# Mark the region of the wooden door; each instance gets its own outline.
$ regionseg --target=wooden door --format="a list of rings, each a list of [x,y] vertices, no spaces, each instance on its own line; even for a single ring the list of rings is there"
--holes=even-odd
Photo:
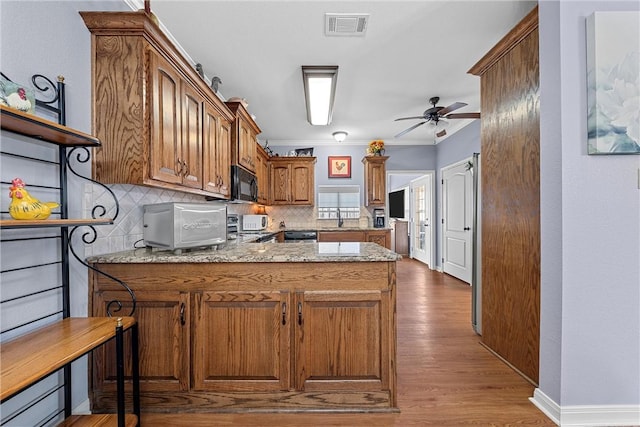
[[[293,162],[291,166],[291,204],[306,205],[314,205],[314,182],[313,169],[309,164]]]
[[[389,348],[390,344],[389,329],[389,293],[379,291],[328,291],[318,292],[308,291],[296,293],[296,343],[295,388],[306,391],[328,391],[332,390],[377,391],[389,389]]]
[[[149,152],[149,174],[151,179],[169,183],[181,184],[183,167],[180,159],[182,151],[181,118],[181,110],[180,106],[181,100],[181,78],[175,70],[164,58],[149,50],[150,68],[151,114]]]
[[[186,186],[199,189],[203,188],[202,157],[203,112],[204,98],[188,84],[183,81],[181,94],[182,102],[182,121],[181,125],[182,131],[182,149],[181,153],[182,173],[182,184]]]
[[[245,292],[212,292],[194,293],[193,388],[194,390],[225,391],[273,391],[289,389],[290,369],[290,331],[291,319],[290,298],[288,292]]]
[[[270,166],[270,196],[272,204],[290,204],[290,192],[291,173],[290,164],[286,163],[272,163]]]
[[[140,391],[185,391],[189,389],[189,338],[190,334],[189,317],[189,302],[187,293],[175,291],[136,291],[136,308],[134,314],[139,326]],[[116,370],[115,359],[115,344],[111,342],[94,351],[93,374],[93,389],[99,391],[115,391]],[[123,291],[99,291],[94,293],[93,316],[106,316],[109,301],[121,301],[123,305],[122,313],[129,313],[131,308],[130,295]],[[125,339],[125,363],[129,364],[129,341]],[[130,366],[126,365],[126,375],[130,375]]]

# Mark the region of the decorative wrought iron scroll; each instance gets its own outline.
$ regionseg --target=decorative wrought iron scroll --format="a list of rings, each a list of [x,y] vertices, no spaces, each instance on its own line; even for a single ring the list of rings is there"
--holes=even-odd
[[[69,233],[69,250],[80,263],[95,272],[116,282],[128,292],[131,298],[132,306],[129,316],[132,316],[136,308],[136,297],[134,291],[123,281],[89,264],[78,256],[72,245],[73,239],[73,234],[81,227],[85,227],[89,229],[81,235],[81,240],[86,244],[93,244],[97,238],[97,232],[94,226],[90,225],[74,226]],[[75,170],[73,166],[73,160],[79,164],[87,163],[90,159],[90,151],[85,147],[75,147],[68,152],[67,159],[67,167],[70,172],[81,179],[88,181],[106,190],[114,200],[115,212],[112,218],[114,221],[118,217],[120,208],[117,198],[112,190],[103,184],[97,181],[82,175]],[[122,302],[118,300],[112,300],[107,303],[106,311],[110,317],[119,312],[123,306]],[[105,218],[108,209],[102,204],[97,204],[92,208],[91,215],[93,219]],[[112,311],[113,306],[118,307]]]

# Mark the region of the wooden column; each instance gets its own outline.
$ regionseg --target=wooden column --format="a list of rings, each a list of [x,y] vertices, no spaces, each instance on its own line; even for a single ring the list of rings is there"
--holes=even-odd
[[[532,381],[537,384],[539,368],[540,298],[540,224],[539,157],[539,89],[538,12],[537,6],[468,72],[481,77],[482,224],[482,304],[483,342]]]

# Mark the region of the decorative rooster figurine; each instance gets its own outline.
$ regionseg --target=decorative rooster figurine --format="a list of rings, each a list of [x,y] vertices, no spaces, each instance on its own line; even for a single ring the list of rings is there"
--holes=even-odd
[[[55,202],[41,202],[37,199],[31,196],[25,188],[24,182],[19,178],[12,179],[12,185],[10,188],[10,196],[12,200],[9,206],[9,213],[11,217],[17,220],[40,220],[47,219],[50,215],[52,210],[60,205]]]

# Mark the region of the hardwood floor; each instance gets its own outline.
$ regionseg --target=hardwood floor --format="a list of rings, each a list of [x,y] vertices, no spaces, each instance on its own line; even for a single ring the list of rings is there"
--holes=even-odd
[[[326,413],[182,414],[142,414],[142,425],[158,427],[188,426],[192,427],[219,426],[450,426],[556,426],[528,400],[535,388],[479,344],[480,338],[473,332],[470,322],[471,311],[470,307],[471,293],[468,285],[450,276],[432,271],[417,261],[405,259],[398,263],[397,275],[398,373],[398,399],[400,412],[380,414]]]

